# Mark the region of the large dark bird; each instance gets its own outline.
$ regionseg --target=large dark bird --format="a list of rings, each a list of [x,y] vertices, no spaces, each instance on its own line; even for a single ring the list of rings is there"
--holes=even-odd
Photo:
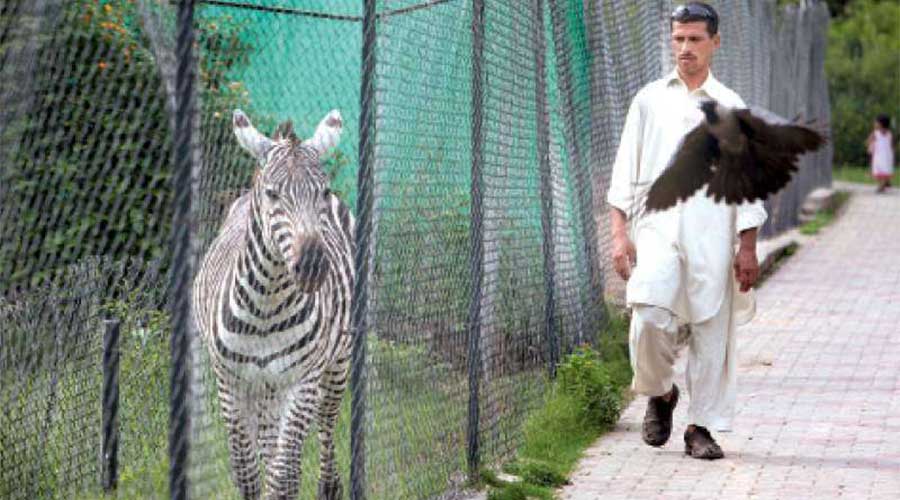
[[[760,117],[763,112],[751,113],[749,109],[733,109],[722,106],[715,101],[703,101],[700,106],[706,119],[686,135],[668,167],[651,186],[646,201],[647,211],[668,209],[680,200],[685,200],[707,183],[707,195],[718,201],[734,204],[766,198],[784,188],[797,168],[799,155],[818,149],[827,141],[821,133],[807,126],[778,119],[774,114],[767,120]]]

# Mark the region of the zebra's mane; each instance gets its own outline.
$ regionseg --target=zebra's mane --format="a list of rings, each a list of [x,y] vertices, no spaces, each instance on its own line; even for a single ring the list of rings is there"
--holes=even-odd
[[[287,120],[278,126],[273,137],[273,141],[288,140],[292,146],[300,143],[300,140],[294,131],[292,120]]]

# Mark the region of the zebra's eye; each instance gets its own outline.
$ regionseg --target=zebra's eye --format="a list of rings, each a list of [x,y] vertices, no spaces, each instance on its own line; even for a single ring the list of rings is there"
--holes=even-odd
[[[271,188],[266,188],[264,192],[265,192],[266,197],[271,201],[277,201],[281,198],[280,197],[278,192]]]
[[[326,200],[327,201],[330,197],[332,193],[331,189],[325,188],[322,195],[324,200]]]

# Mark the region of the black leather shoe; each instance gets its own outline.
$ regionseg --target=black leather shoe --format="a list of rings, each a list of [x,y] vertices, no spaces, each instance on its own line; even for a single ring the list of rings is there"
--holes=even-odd
[[[723,458],[724,454],[722,450],[712,437],[710,433],[705,427],[695,425],[693,430],[686,430],[684,435],[685,447],[685,454],[692,456],[693,458],[711,460]]]
[[[671,434],[672,428],[672,418],[674,409],[678,401],[679,391],[676,385],[673,384],[670,401],[666,401],[662,396],[653,397],[649,398],[647,407],[643,422],[642,431],[642,437],[645,443],[651,446],[658,447],[664,445],[668,440]]]

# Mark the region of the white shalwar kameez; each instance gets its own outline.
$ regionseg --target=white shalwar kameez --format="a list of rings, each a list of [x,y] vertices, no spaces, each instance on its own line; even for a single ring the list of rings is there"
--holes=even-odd
[[[623,211],[630,220],[631,237],[636,246],[637,260],[626,288],[626,301],[633,311],[630,332],[631,363],[634,370],[633,390],[653,397],[667,393],[673,385],[676,352],[675,339],[679,324],[691,324],[686,379],[690,396],[689,423],[720,431],[730,431],[736,393],[735,331],[737,326],[750,320],[756,310],[753,292],[739,293],[732,266],[738,234],[744,230],[762,226],[767,216],[761,202],[733,206],[714,202],[702,188],[692,197],[668,210],[644,214],[643,207],[648,187],[665,169],[685,134],[701,122],[703,116],[698,103],[710,97],[729,107],[746,107],[739,96],[709,75],[701,87],[690,92],[675,70],[666,77],[649,84],[639,91],[630,106],[613,170],[607,198],[609,204]]]

